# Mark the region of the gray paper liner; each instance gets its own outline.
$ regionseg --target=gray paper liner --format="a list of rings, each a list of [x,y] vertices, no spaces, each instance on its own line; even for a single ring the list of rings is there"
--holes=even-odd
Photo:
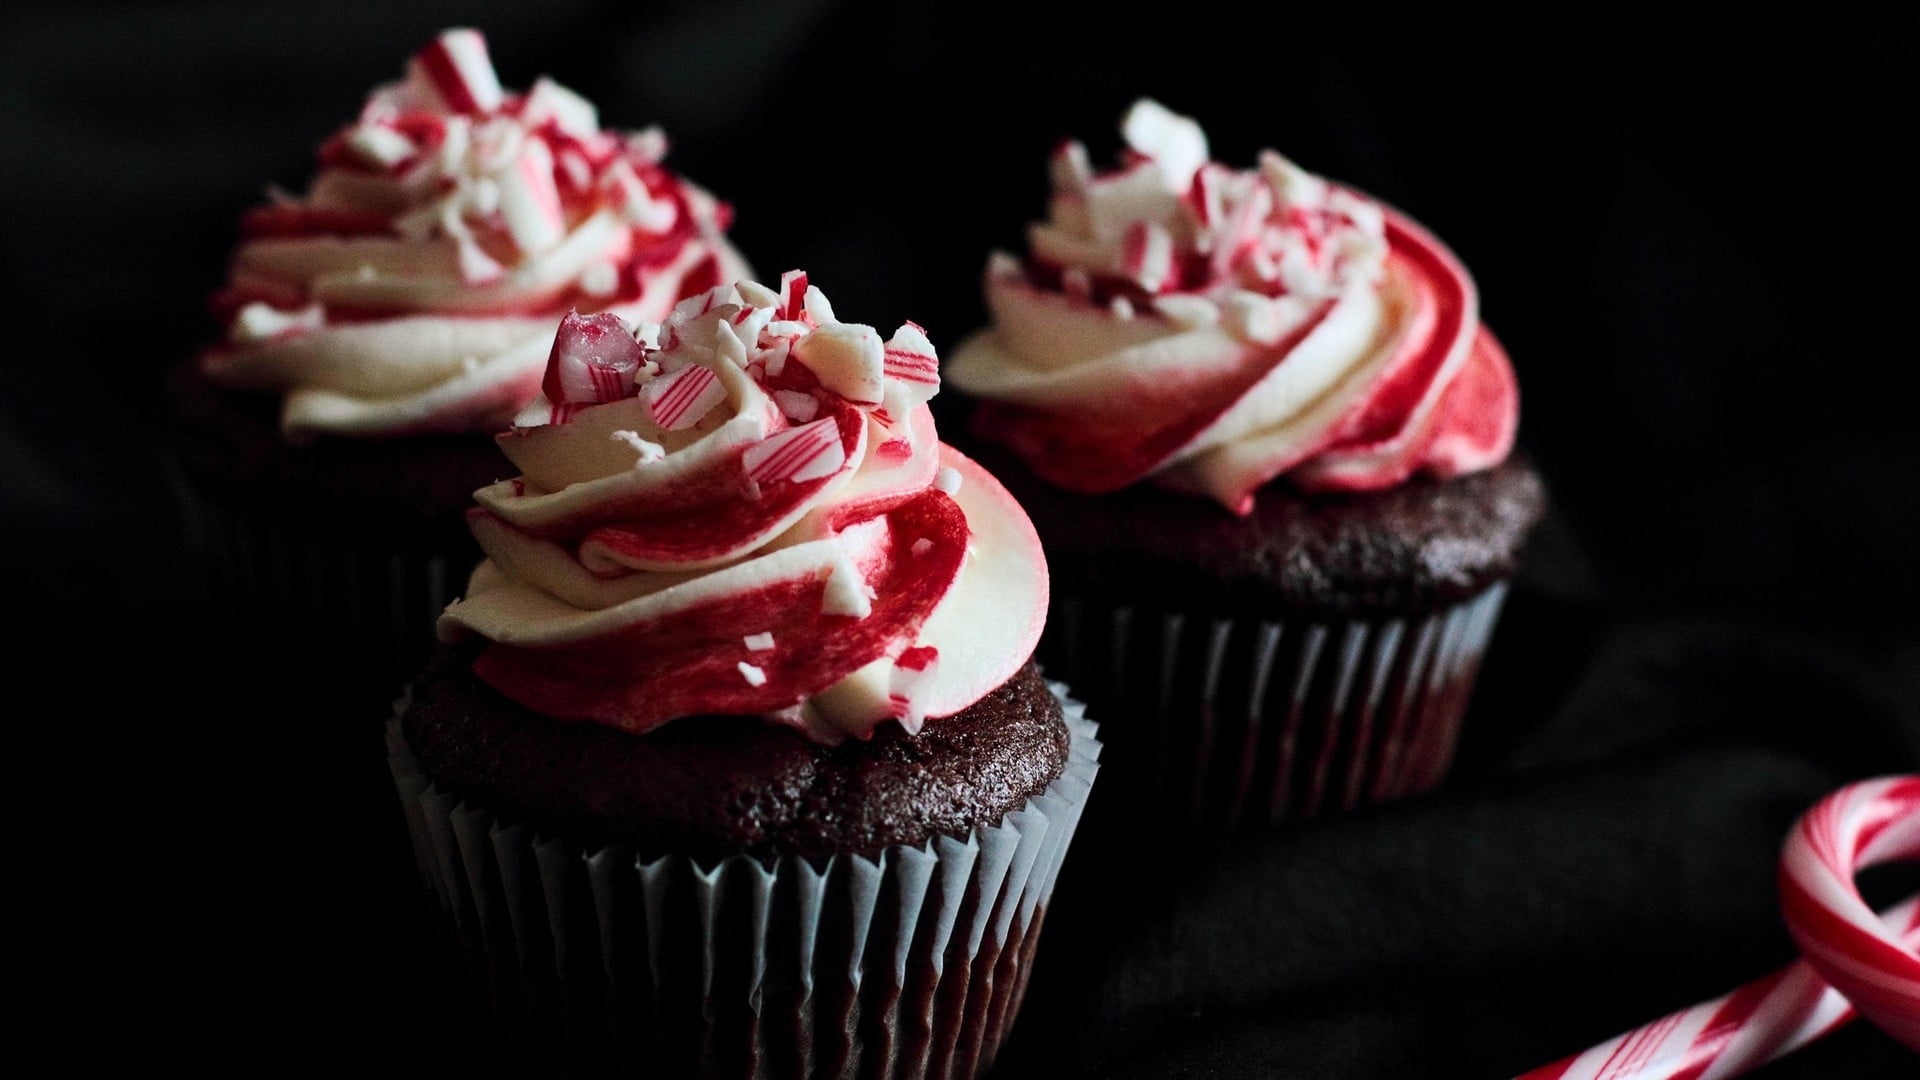
[[[1500,581],[1474,596],[1425,616],[1320,621],[1220,616],[1141,608],[1107,599],[1058,595],[1038,656],[1050,672],[1064,678],[1101,718],[1109,747],[1107,793],[1149,815],[1170,814],[1196,823],[1228,825],[1275,823],[1423,792],[1440,782],[1452,764],[1463,714],[1508,587]]]
[[[462,589],[479,553],[410,552],[319,542],[299,531],[236,513],[196,492],[176,472],[172,485],[190,549],[204,565],[211,584],[224,598],[238,605],[292,615],[302,627],[317,619],[392,660],[397,671],[413,671],[433,645],[435,621]]]
[[[1048,900],[1099,766],[1098,728],[1060,684],[1050,684],[1063,703],[1072,739],[1061,776],[1016,811],[963,839],[941,836],[918,848],[891,847],[877,857],[837,856],[818,864],[791,856],[764,863],[742,854],[707,867],[683,855],[646,859],[619,845],[590,850],[456,799],[423,776],[399,726],[404,699],[388,725],[389,758],[424,887],[462,954],[484,967],[499,1007],[522,1016],[546,1009],[589,1040],[604,1040],[647,1075],[973,1077],[989,1067],[1019,1007]]]

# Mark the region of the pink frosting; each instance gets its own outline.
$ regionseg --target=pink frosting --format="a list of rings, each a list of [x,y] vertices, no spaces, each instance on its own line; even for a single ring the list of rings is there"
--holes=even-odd
[[[1420,227],[1391,209],[1304,172],[1270,151],[1255,170],[1233,170],[1208,160],[1205,138],[1193,122],[1143,100],[1122,123],[1131,151],[1121,169],[1095,174],[1078,144],[1066,144],[1054,157],[1051,220],[1031,228],[1029,258],[994,257],[985,284],[994,325],[964,344],[945,372],[950,381],[985,400],[974,418],[980,435],[1011,447],[1044,479],[1069,490],[1101,494],[1144,480],[1205,494],[1238,514],[1250,513],[1256,490],[1278,476],[1306,490],[1361,491],[1393,486],[1420,472],[1445,477],[1490,467],[1507,456],[1517,424],[1517,389],[1505,353],[1479,321],[1475,285],[1456,258]]]
[[[599,722],[638,734],[690,714],[758,714],[830,743],[893,719],[909,728],[966,708],[1024,664],[1038,636],[1047,596],[1045,563],[1026,515],[984,471],[939,442],[926,401],[938,387],[938,359],[924,332],[909,323],[884,342],[871,327],[839,322],[823,295],[796,272],[775,292],[750,281],[719,287],[679,305],[662,327],[636,330],[614,315],[568,316],[561,324],[538,397],[499,441],[523,475],[480,491],[469,524],[488,557],[439,625],[444,639],[486,638],[475,672],[505,695],[551,717]]]
[[[602,130],[593,105],[545,77],[522,95],[502,90],[478,32],[452,29],[415,55],[403,80],[375,89],[357,118],[320,147],[318,173],[304,197],[282,196],[245,216],[227,287],[216,300],[228,321],[228,341],[203,355],[203,370],[226,386],[286,394],[281,424],[289,436],[384,437],[442,431],[497,431],[536,393],[558,315],[569,310],[612,310],[634,319],[660,320],[678,300],[746,274],[746,266],[721,236],[731,211],[660,165],[667,145],[656,129],[633,134]]]

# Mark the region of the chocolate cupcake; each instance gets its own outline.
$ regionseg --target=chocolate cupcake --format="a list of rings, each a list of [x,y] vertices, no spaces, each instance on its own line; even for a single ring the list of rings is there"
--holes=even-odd
[[[675,1074],[974,1076],[989,1065],[1018,1007],[1052,886],[1096,769],[1093,725],[1029,661],[1048,603],[1047,568],[1026,515],[986,471],[939,442],[926,401],[937,386],[937,359],[924,333],[909,323],[885,343],[870,327],[842,323],[802,274],[787,274],[779,294],[746,280],[682,303],[649,346],[613,314],[563,321],[540,398],[499,441],[522,475],[479,491],[470,527],[487,557],[439,624],[445,647],[411,688],[388,731],[392,764],[424,880],[447,929],[515,1017],[560,1017],[571,1045]]]
[[[1039,651],[1048,671],[1070,680],[1117,734],[1115,783],[1146,793],[1133,806],[1221,823],[1276,821],[1413,793],[1437,784],[1451,764],[1463,712],[1510,577],[1545,498],[1537,473],[1510,453],[1517,424],[1517,387],[1507,356],[1480,321],[1472,278],[1440,243],[1398,212],[1266,153],[1255,170],[1234,170],[1209,160],[1205,136],[1192,121],[1142,100],[1121,125],[1130,150],[1123,168],[1095,174],[1078,143],[1055,153],[1049,221],[1032,226],[1027,259],[995,254],[985,280],[992,325],[961,345],[945,376],[980,400],[971,417],[981,454],[1028,509],[1056,566],[1054,616]]]
[[[478,557],[462,521],[473,492],[509,471],[491,439],[537,394],[559,316],[574,309],[658,321],[679,300],[746,272],[722,236],[729,209],[661,166],[666,141],[656,129],[630,134],[602,129],[593,105],[545,77],[522,95],[502,90],[478,32],[453,29],[414,56],[403,80],[374,89],[357,118],[321,145],[318,172],[304,197],[281,194],[244,216],[227,286],[214,299],[226,338],[172,372],[168,384],[180,494],[195,545],[236,595],[305,628],[318,616],[337,617],[327,630],[413,668],[431,643],[431,623]]]

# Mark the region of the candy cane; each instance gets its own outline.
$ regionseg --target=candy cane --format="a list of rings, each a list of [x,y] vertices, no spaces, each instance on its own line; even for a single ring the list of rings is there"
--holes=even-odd
[[[1867,907],[1852,880],[1855,873],[1871,865],[1920,855],[1920,775],[1863,781],[1826,797],[1798,822],[1785,842],[1779,870],[1783,915],[1803,957],[1789,967],[1716,1000],[1671,1015],[1557,1063],[1525,1074],[1520,1080],[1721,1080],[1760,1066],[1849,1022],[1858,1011],[1911,1049],[1920,1047],[1920,895],[1878,916]]]

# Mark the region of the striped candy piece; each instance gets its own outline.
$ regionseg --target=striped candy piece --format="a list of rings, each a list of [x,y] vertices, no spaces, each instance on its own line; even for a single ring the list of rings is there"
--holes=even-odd
[[[845,464],[846,458],[837,420],[829,417],[779,432],[747,448],[742,458],[748,477],[757,485],[766,485],[782,481],[802,482],[832,475]]]
[[[645,348],[633,337],[630,327],[615,314],[604,312],[582,317],[577,311],[564,316],[556,331],[541,389],[555,411],[553,423],[565,422],[560,410],[565,406],[582,406],[619,400],[630,395],[639,369],[645,358]]]
[[[484,37],[477,31],[470,29],[456,29],[444,32],[417,55],[416,60],[426,79],[451,112],[463,114],[488,114],[500,109],[505,96],[489,57]]]
[[[1521,1080],[1722,1080],[1763,1065],[1850,1022],[1858,1009],[1909,1047],[1920,1048],[1915,1018],[1920,1012],[1920,897],[1914,897],[1878,917],[1865,905],[1852,881],[1856,871],[1877,863],[1920,854],[1920,776],[1884,778],[1850,786],[1823,800],[1798,823],[1786,842],[1780,868],[1783,912],[1804,957],[1782,970],[1716,1000],[1678,1012],[1554,1064],[1524,1074]]]
[[[726,397],[726,392],[712,369],[699,365],[691,365],[648,384],[643,392],[655,423],[665,431],[678,431],[693,427]]]

